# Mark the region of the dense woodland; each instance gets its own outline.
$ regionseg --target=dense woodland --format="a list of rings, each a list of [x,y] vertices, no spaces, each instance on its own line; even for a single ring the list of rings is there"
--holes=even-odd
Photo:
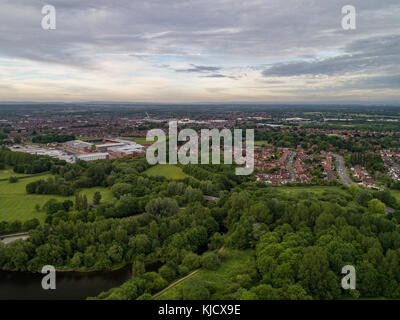
[[[144,158],[124,159],[67,164],[48,159],[4,151],[0,155],[3,162],[15,166],[39,164],[54,174],[54,178],[36,181],[27,185],[27,193],[75,195],[74,201],[51,200],[41,209],[46,211],[46,222],[40,225],[34,220],[18,226],[0,224],[0,232],[21,229],[29,230],[30,240],[19,240],[6,245],[0,244],[0,268],[4,270],[36,271],[48,264],[64,270],[109,270],[128,265],[132,268],[132,278],[120,287],[100,294],[96,299],[148,299],[173,281],[200,267],[216,271],[228,253],[221,247],[250,251],[252,256],[244,265],[231,272],[229,282],[222,291],[216,291],[215,283],[197,280],[189,281],[179,299],[206,299],[212,297],[222,299],[327,299],[379,297],[400,298],[400,210],[385,214],[385,204],[399,209],[398,201],[387,191],[369,191],[355,187],[335,187],[319,192],[282,192],[278,188],[255,182],[253,179],[234,176],[234,166],[187,165],[183,170],[191,177],[177,181],[171,181],[161,177],[149,177],[143,173],[149,166]],[[357,272],[357,289],[349,293],[341,289],[341,268],[346,264],[355,265]],[[113,192],[113,201],[104,201],[98,194],[91,200],[79,194],[80,189],[95,186],[107,187]],[[203,195],[218,196],[218,202],[207,201]]]
[[[70,141],[75,139],[75,136],[73,135],[64,134],[48,133],[50,134],[34,135],[32,138],[32,142],[34,143],[38,143],[45,144],[55,142],[61,143],[62,142]]]

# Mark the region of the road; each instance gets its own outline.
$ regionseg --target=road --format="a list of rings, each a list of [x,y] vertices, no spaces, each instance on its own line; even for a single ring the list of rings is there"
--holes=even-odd
[[[343,181],[347,186],[354,185],[355,185],[355,181],[354,183],[347,174],[347,170],[345,166],[343,157],[341,155],[335,154],[334,155],[336,159],[336,163],[337,171],[339,175]],[[396,210],[386,205],[385,209],[385,213],[388,214],[388,213],[392,213]]]
[[[349,186],[355,184],[347,174],[347,170],[345,166],[344,160],[342,156],[337,154],[332,154],[335,156],[336,160],[336,169],[340,177],[347,186]]]
[[[1,242],[5,244],[6,244],[10,243],[19,239],[25,240],[29,238],[29,236],[27,232],[22,232],[20,233],[10,234],[2,236],[1,237]]]
[[[295,173],[293,169],[293,164],[294,158],[296,154],[295,152],[290,152],[286,165],[286,168],[289,173],[290,180],[293,182],[297,181],[296,180],[296,176]]]

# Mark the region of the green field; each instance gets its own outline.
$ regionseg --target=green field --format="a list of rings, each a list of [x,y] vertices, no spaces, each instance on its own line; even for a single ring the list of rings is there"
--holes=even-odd
[[[146,137],[122,137],[122,139],[123,139],[136,142],[137,143],[142,145],[154,143],[150,141],[146,141]]]
[[[338,186],[301,186],[297,187],[281,186],[274,186],[270,189],[277,192],[284,193],[297,194],[303,192],[311,192],[317,194],[322,194],[322,193],[331,191],[336,192],[343,194],[347,194],[347,191]]]
[[[136,142],[137,143],[143,145],[153,144],[155,142],[153,141],[148,141],[147,142],[146,137],[140,136],[142,137],[122,137],[122,139],[124,139]]]
[[[0,170],[0,180],[3,179],[7,179],[11,176],[19,177],[28,176],[28,174],[20,173],[15,173],[11,167],[7,167],[6,169]]]
[[[151,176],[162,176],[168,179],[172,179],[176,180],[181,179],[188,177],[182,170],[182,169],[174,165],[164,164],[159,164],[150,168],[144,172],[146,175]]]
[[[228,257],[222,261],[221,266],[216,270],[207,270],[203,269],[189,278],[198,278],[202,280],[214,283],[216,287],[216,292],[211,297],[212,300],[214,295],[218,295],[222,292],[229,282],[229,277],[230,271],[238,265],[246,264],[246,261],[254,254],[254,250],[244,250],[246,251],[227,249],[223,249],[228,252]],[[175,286],[172,287],[162,294],[155,299],[159,300],[174,300],[181,299],[181,295],[182,285],[187,279],[186,279]]]
[[[66,197],[55,195],[43,195],[27,194],[25,188],[28,183],[41,179],[45,179],[51,176],[50,174],[46,175],[39,175],[36,177],[32,177],[24,179],[12,184],[7,181],[0,181],[0,221],[12,221],[16,220],[25,221],[33,218],[37,218],[41,221],[44,221],[45,215],[43,211],[38,212],[34,209],[36,204],[41,206],[49,200],[51,199],[55,199],[63,201],[67,199],[74,200],[74,196]],[[84,189],[80,193],[86,194],[90,203],[93,196],[96,191],[102,192],[102,201],[107,201],[113,198],[111,191],[100,187],[94,187],[96,188]]]
[[[263,145],[268,146],[271,145],[266,141],[260,140],[262,141],[254,141],[254,145],[257,146],[265,146]]]

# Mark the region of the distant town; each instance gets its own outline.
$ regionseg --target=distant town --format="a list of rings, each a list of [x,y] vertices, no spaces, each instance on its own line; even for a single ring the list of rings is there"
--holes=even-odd
[[[121,115],[121,110],[112,113],[80,112],[74,109],[61,112],[53,112],[49,115],[39,111],[29,113],[23,108],[19,112],[1,116],[0,125],[3,131],[3,143],[9,145],[11,150],[41,155],[47,155],[73,164],[77,159],[87,161],[128,157],[132,158],[143,154],[150,143],[145,138],[147,131],[152,128],[160,128],[165,129],[169,121],[177,121],[179,128],[193,128],[197,130],[204,128],[254,128],[256,132],[255,151],[255,180],[274,185],[295,184],[312,184],[319,183],[334,184],[343,179],[348,184],[356,184],[369,188],[380,189],[385,179],[394,182],[400,180],[400,151],[398,147],[398,133],[392,129],[400,124],[398,116],[390,113],[381,115],[343,111],[336,112],[329,108],[326,112],[300,111],[293,111],[287,108],[281,112],[273,108],[269,111],[259,110],[254,111],[244,110],[227,112],[218,107],[209,114],[210,107],[204,105],[205,111],[184,112],[178,108],[173,116],[164,111],[153,111],[135,110]],[[372,146],[364,154],[360,147],[365,141]],[[386,146],[388,137],[393,138],[391,148]]]

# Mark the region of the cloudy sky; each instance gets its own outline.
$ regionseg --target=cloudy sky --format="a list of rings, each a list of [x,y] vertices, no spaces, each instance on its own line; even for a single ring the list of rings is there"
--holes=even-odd
[[[120,101],[143,102],[384,102],[400,102],[400,0],[155,0],[0,0],[0,101]],[[357,10],[356,30],[342,30],[342,6],[352,4]],[[56,10],[56,30],[42,30],[42,6],[52,4]]]

